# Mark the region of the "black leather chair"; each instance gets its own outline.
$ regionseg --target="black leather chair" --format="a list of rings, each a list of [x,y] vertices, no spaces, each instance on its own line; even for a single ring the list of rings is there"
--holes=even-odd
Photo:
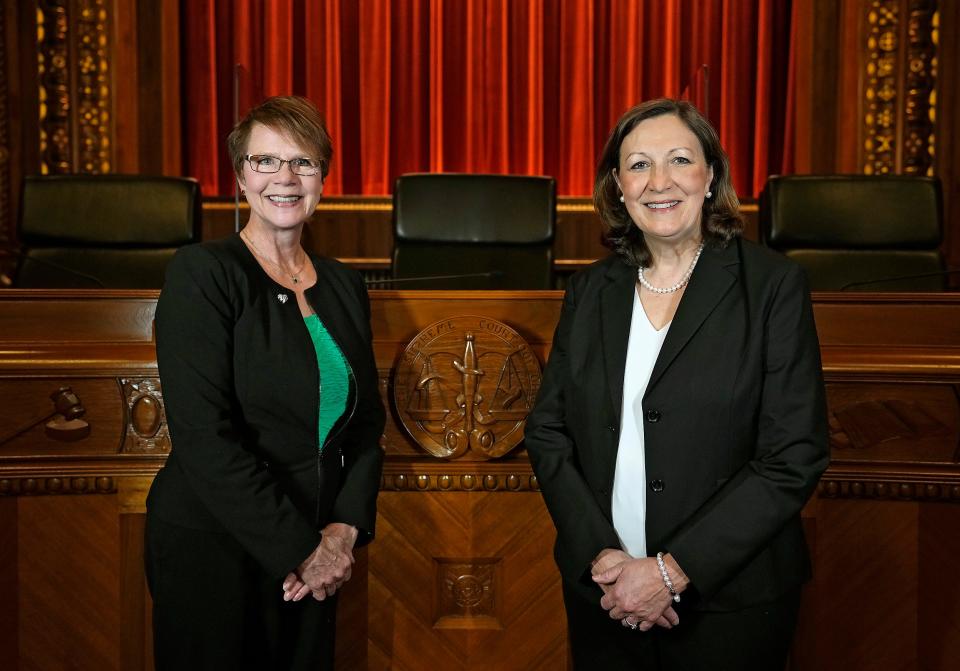
[[[19,220],[19,240],[23,250],[13,279],[14,288],[162,288],[166,266],[179,246],[200,240],[201,230],[201,200],[199,184],[194,179],[130,175],[65,175],[61,176],[29,176],[24,179]]]
[[[392,269],[394,279],[433,277],[438,279],[394,283],[396,289],[553,289],[552,248],[555,231],[556,207],[556,185],[554,179],[546,177],[476,174],[406,174],[396,180],[393,198],[394,247]],[[483,277],[462,277],[485,273]],[[437,276],[458,276],[442,280]]]
[[[942,207],[940,182],[934,178],[905,176],[830,175],[770,176],[760,198],[760,234],[765,244],[784,253],[806,269],[812,290],[831,291],[943,291],[947,284],[944,260],[939,248],[942,238]]]

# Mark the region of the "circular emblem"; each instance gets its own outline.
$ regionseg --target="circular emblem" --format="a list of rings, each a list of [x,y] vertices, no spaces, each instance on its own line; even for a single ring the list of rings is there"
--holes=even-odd
[[[481,602],[483,598],[485,590],[485,586],[476,576],[470,575],[464,575],[457,578],[452,587],[452,591],[455,604],[462,608],[469,608],[478,606]]]
[[[402,425],[422,448],[435,457],[455,458],[471,452],[475,458],[488,459],[502,456],[517,446],[522,439],[525,419],[533,405],[541,380],[539,361],[521,336],[502,322],[479,316],[458,316],[433,323],[414,337],[401,355],[394,382],[394,400]]]

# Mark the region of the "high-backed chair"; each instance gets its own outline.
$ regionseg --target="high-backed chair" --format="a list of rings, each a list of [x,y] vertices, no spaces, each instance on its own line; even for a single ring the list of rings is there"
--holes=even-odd
[[[162,288],[166,266],[178,247],[199,240],[201,231],[201,201],[199,184],[194,179],[129,175],[64,175],[60,176],[29,176],[24,179],[19,220],[19,240],[23,250],[15,273],[13,286],[28,288]]]
[[[393,198],[394,247],[392,272],[395,279],[431,277],[438,279],[394,283],[397,288],[475,289],[553,289],[552,254],[556,213],[556,185],[554,179],[546,177],[478,174],[406,174],[396,180]],[[480,277],[463,277],[474,274],[487,274]],[[437,276],[457,276],[442,279]]]
[[[760,234],[765,244],[784,253],[805,267],[812,290],[905,291],[943,291],[947,284],[944,260],[939,249],[942,237],[942,212],[940,182],[934,178],[907,176],[836,175],[830,176],[795,175],[770,177],[760,198]]]

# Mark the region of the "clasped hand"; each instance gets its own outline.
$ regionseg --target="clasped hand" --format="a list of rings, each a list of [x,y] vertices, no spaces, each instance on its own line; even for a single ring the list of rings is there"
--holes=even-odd
[[[612,619],[628,620],[630,626],[637,625],[637,629],[646,631],[657,625],[668,629],[679,623],[679,618],[672,606],[672,599],[664,584],[656,560],[652,558],[634,558],[621,550],[608,549],[599,554],[593,565],[592,572],[593,579],[605,593],[600,602]]]
[[[284,601],[298,601],[310,594],[316,599],[321,601],[335,594],[351,577],[354,558],[352,551],[358,533],[355,527],[340,523],[331,523],[323,529],[320,542],[315,550],[300,565],[295,571],[288,574],[282,583]]]

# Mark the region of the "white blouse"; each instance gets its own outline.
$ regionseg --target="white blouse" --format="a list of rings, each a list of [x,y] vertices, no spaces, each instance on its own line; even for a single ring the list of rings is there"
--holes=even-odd
[[[637,291],[635,289],[624,379],[620,434],[614,480],[612,505],[613,523],[624,550],[633,557],[646,557],[645,529],[646,493],[645,454],[642,400],[656,360],[670,325],[666,324],[658,331],[651,324],[644,310]]]

